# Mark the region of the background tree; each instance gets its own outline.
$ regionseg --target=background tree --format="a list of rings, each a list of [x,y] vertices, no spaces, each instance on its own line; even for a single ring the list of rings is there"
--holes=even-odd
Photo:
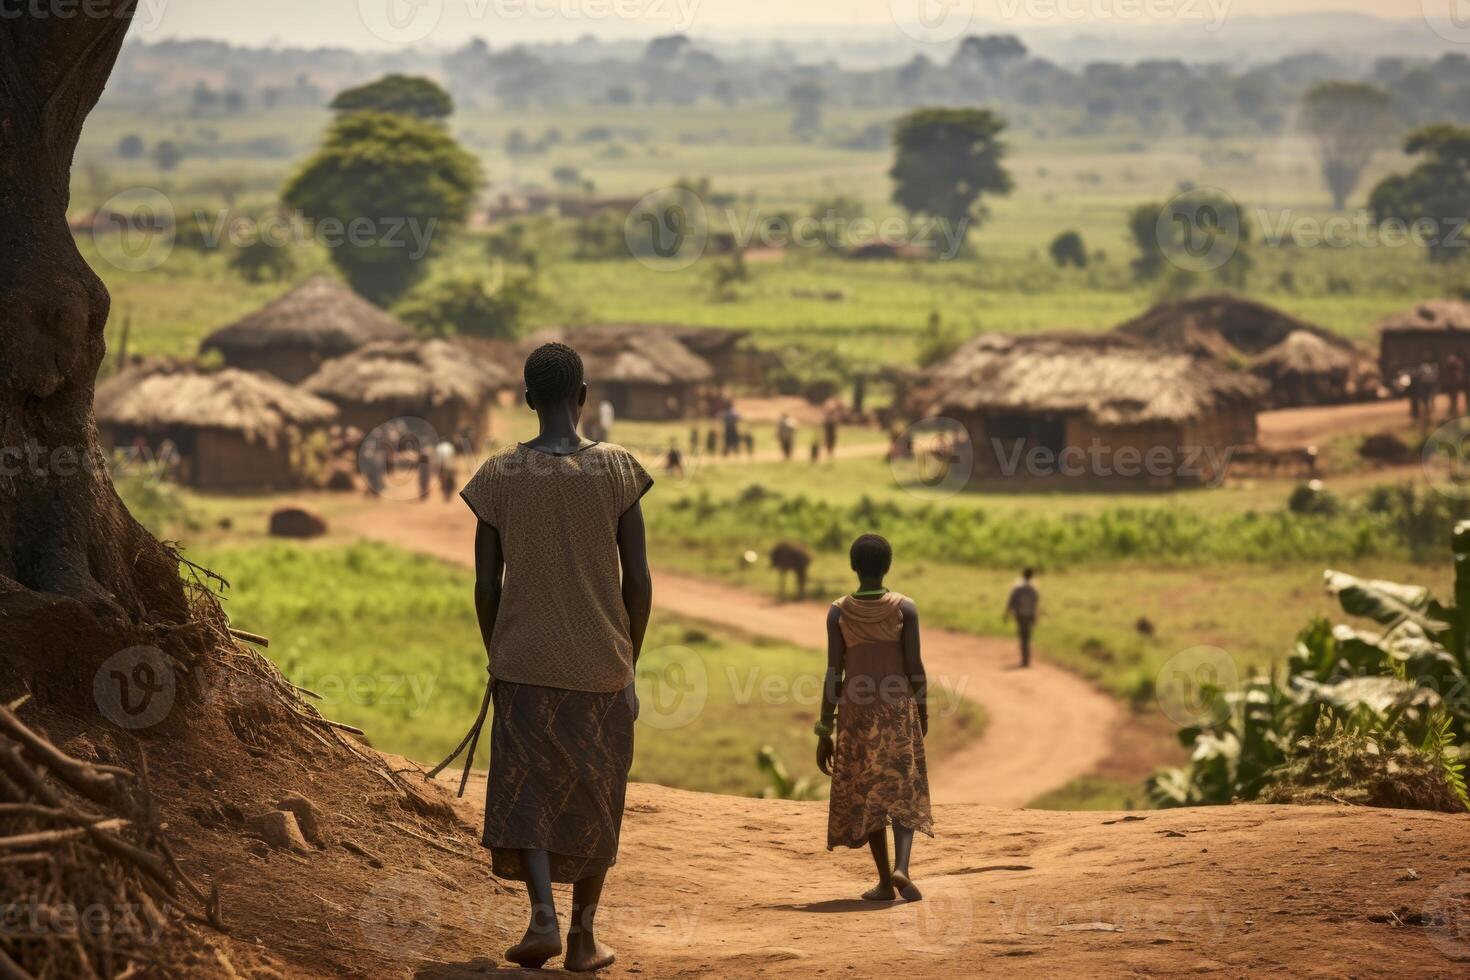
[[[971,109],[931,108],[913,111],[898,122],[894,135],[896,158],[890,174],[895,183],[893,200],[912,213],[925,214],[945,221],[968,236],[969,228],[982,222],[987,213],[980,202],[983,194],[1007,195],[1013,189],[1013,180],[1002,164],[1007,148],[997,137],[1007,127],[1003,119],[988,110]]]
[[[143,139],[136,134],[127,134],[120,139],[116,151],[118,156],[125,160],[134,160],[141,159],[147,150]]]
[[[1369,84],[1341,82],[1324,82],[1307,91],[1301,102],[1301,125],[1318,143],[1322,176],[1333,198],[1335,209],[1341,210],[1376,152],[1390,145],[1396,125],[1391,97],[1385,92]]]
[[[484,338],[513,339],[518,335],[525,309],[534,298],[535,291],[530,279],[523,277],[508,281],[496,288],[482,277],[462,275],[429,282],[417,289],[394,310],[400,318],[423,334],[442,335],[459,334]]]
[[[793,111],[791,133],[801,139],[810,139],[820,131],[822,124],[822,112],[826,94],[820,83],[814,80],[804,80],[793,85],[788,92],[788,101]]]
[[[1253,234],[1248,216],[1231,198],[1213,191],[1197,190],[1182,194],[1166,204],[1156,203],[1140,205],[1130,213],[1129,232],[1139,253],[1131,264],[1136,278],[1142,281],[1156,280],[1171,269],[1184,277],[1208,274],[1230,286],[1242,286],[1252,264],[1247,248]]]
[[[1063,268],[1070,265],[1080,269],[1088,265],[1088,255],[1081,235],[1075,231],[1066,231],[1057,236],[1049,245],[1049,252],[1056,265]]]
[[[79,254],[67,221],[71,164],[83,123],[102,93],[131,22],[136,0],[97,0],[89,17],[60,18],[25,15],[7,20],[0,34],[0,215],[0,303],[7,312],[0,324],[0,446],[36,448],[32,460],[0,476],[0,653],[7,658],[6,679],[22,676],[21,665],[89,677],[104,658],[139,637],[172,649],[179,638],[172,631],[190,619],[175,557],[131,517],[112,486],[92,416],[93,383],[105,353],[104,332],[111,302],[107,290]]]
[[[338,113],[368,111],[403,115],[426,121],[441,122],[453,114],[454,104],[450,94],[428,78],[392,74],[362,86],[346,90],[335,97],[329,108]]]
[[[1432,261],[1440,262],[1463,257],[1470,248],[1470,231],[1464,224],[1470,216],[1470,128],[1442,124],[1420,130],[1408,136],[1404,148],[1406,153],[1422,157],[1422,161],[1410,173],[1388,177],[1378,184],[1370,196],[1369,207],[1375,222],[1380,224],[1392,220],[1412,227],[1419,225],[1434,230],[1425,244]]]
[[[358,293],[383,306],[400,298],[426,274],[428,260],[442,248],[448,235],[467,221],[482,179],[478,161],[441,127],[406,116],[375,112],[358,112],[341,117],[328,132],[323,146],[289,182],[282,196],[285,203],[314,223],[330,219],[344,227],[367,220],[373,225],[373,234],[347,236],[331,250],[331,260]],[[416,252],[415,236],[426,236],[422,252]]]
[[[155,164],[161,172],[168,173],[177,169],[184,160],[184,154],[181,148],[174,142],[170,140],[164,140],[157,143],[154,148],[153,155]]]
[[[243,244],[236,249],[229,260],[230,268],[248,282],[257,284],[267,281],[283,282],[294,274],[297,265],[291,246],[257,237],[251,241]]]

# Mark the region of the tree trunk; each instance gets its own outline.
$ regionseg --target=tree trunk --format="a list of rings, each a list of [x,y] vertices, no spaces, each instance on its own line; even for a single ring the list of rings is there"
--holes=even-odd
[[[92,410],[95,376],[105,352],[104,330],[109,310],[108,292],[77,251],[67,221],[71,164],[83,123],[102,93],[130,24],[136,0],[92,0],[63,15],[59,6],[26,5],[0,29],[0,655],[50,661],[83,653],[79,646],[120,645],[187,618],[188,608],[174,555],[134,521],[117,495],[105,466]]]

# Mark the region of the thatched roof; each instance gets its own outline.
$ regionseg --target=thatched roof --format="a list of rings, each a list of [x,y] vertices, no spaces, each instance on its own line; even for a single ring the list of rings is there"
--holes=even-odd
[[[1294,331],[1279,343],[1260,354],[1252,363],[1252,370],[1263,375],[1297,374],[1306,375],[1342,373],[1351,373],[1359,367],[1360,359],[1354,352],[1329,343],[1317,335],[1304,331]]]
[[[1470,302],[1448,299],[1432,299],[1418,304],[1414,307],[1384,319],[1379,325],[1380,332],[1388,332],[1465,330],[1470,331]]]
[[[126,369],[99,385],[95,394],[95,413],[99,424],[146,430],[159,430],[176,427],[219,429],[238,432],[251,442],[263,440],[272,445],[289,426],[309,427],[327,424],[335,419],[338,411],[332,404],[266,374],[230,369],[209,372],[192,365],[152,363]]]
[[[413,332],[393,316],[359,296],[344,284],[317,275],[248,316],[209,335],[201,344],[201,352],[217,349],[227,356],[233,352],[260,351],[280,347],[302,347],[320,352],[325,357],[340,356],[373,341],[408,339]]]
[[[1140,316],[1117,327],[1117,332],[1138,337],[1165,349],[1208,355],[1228,360],[1252,357],[1279,345],[1294,333],[1306,333],[1317,337],[1329,346],[1345,350],[1356,350],[1351,342],[1321,327],[1263,303],[1223,294],[1195,297],[1159,305]]]
[[[587,378],[592,382],[633,383],[659,385],[701,384],[711,381],[715,375],[709,363],[686,347],[672,328],[632,324],[610,324],[582,328],[545,330],[532,337],[523,345],[526,352],[547,342],[562,342],[576,349],[583,359]]]
[[[350,403],[367,405],[436,406],[457,403],[474,406],[493,398],[497,391],[516,385],[516,377],[499,364],[484,357],[470,347],[447,339],[377,342],[330,361],[302,383],[303,389],[339,404]]]
[[[704,356],[735,346],[745,341],[749,336],[749,331],[736,328],[712,327],[681,327],[668,328],[684,346],[697,355]]]
[[[1021,336],[982,334],[973,338],[933,371],[934,381],[930,401],[941,410],[1036,412],[1085,415],[1096,425],[1111,426],[1182,422],[1198,419],[1232,407],[1253,407],[1266,390],[1265,383],[1218,361],[1185,352],[1158,351],[1135,338],[1114,334],[1051,333]]]

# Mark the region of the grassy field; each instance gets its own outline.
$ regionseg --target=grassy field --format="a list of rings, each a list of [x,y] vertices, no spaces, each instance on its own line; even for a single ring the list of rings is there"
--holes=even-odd
[[[218,572],[230,582],[224,602],[235,626],[271,637],[270,655],[292,681],[323,696],[318,708],[328,717],[365,729],[374,746],[431,764],[447,753],[472,721],[483,691],[485,657],[473,612],[472,577],[466,570],[376,544],[344,543],[304,546],[272,542],[215,528],[199,535],[208,543],[187,552],[190,559]],[[795,778],[811,778],[819,793],[826,784],[813,765],[810,727],[816,716],[824,662],[820,653],[776,643],[724,634],[698,623],[656,615],[638,669],[643,712],[637,735],[633,778],[688,789],[744,795],[758,794],[768,783],[756,764],[757,751],[770,745]],[[976,734],[984,726],[982,713],[967,704],[935,731],[930,751],[940,754]]]
[[[1344,248],[1260,245],[1267,232],[1332,217],[1309,146],[1295,139],[1061,138],[1015,133],[1009,163],[1017,185],[1012,196],[989,202],[990,217],[970,235],[971,249],[952,261],[920,264],[891,261],[855,263],[820,247],[791,249],[783,262],[749,264],[750,278],[716,295],[711,272],[726,260],[710,256],[679,272],[653,271],[630,259],[574,260],[565,240],[548,249],[541,262],[541,299],[527,327],[615,319],[749,327],[765,345],[800,344],[832,352],[861,365],[910,360],[933,312],[955,333],[1106,328],[1141,312],[1160,298],[1162,286],[1134,283],[1125,221],[1136,204],[1165,201],[1185,186],[1221,188],[1246,207],[1256,225],[1248,292],[1355,338],[1370,340],[1374,322],[1420,298],[1466,287],[1464,269],[1432,266],[1418,249],[1355,242]],[[603,194],[639,195],[686,178],[710,178],[715,219],[743,225],[754,215],[810,214],[818,201],[839,193],[857,198],[873,220],[898,213],[890,198],[888,149],[845,150],[842,136],[890,117],[877,112],[832,110],[825,137],[803,144],[789,138],[785,109],[749,107],[718,113],[647,107],[548,114],[463,114],[454,121],[459,135],[485,164],[488,199],[522,187],[551,187],[558,167],[574,167]],[[213,220],[224,206],[220,183],[233,184],[238,214],[267,208],[298,161],[311,151],[328,116],[320,112],[286,112],[203,123],[184,117],[143,120],[105,108],[89,122],[74,190],[74,209],[93,207],[120,189],[142,186],[162,189],[182,221]],[[282,287],[247,285],[225,267],[227,254],[176,250],[160,268],[140,273],[114,268],[84,235],[81,249],[106,280],[115,298],[114,341],[123,316],[132,316],[134,351],[191,355],[201,336],[262,304]],[[168,174],[111,155],[123,133],[184,140],[200,130],[222,148],[218,157],[194,158]],[[464,270],[498,275],[482,233],[464,232],[437,262],[435,275]],[[1047,243],[1066,229],[1080,231],[1094,260],[1086,270],[1057,270],[1046,255]],[[533,137],[556,128],[563,142],[542,155],[511,160],[503,152],[504,137],[515,128]],[[226,148],[288,132],[275,159],[232,159]],[[297,247],[298,277],[330,266],[322,248]],[[1361,198],[1378,178],[1407,164],[1394,154],[1381,154],[1362,184]],[[598,125],[614,130],[613,141],[583,142],[579,134]]]

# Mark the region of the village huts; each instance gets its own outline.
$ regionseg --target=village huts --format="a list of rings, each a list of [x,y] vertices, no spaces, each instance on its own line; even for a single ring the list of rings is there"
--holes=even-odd
[[[926,398],[930,413],[959,421],[970,436],[975,478],[1045,486],[1132,486],[1158,488],[1213,482],[1222,476],[1232,450],[1256,441],[1256,405],[1265,387],[1262,381],[1215,359],[1184,352],[1158,351],[1140,340],[1123,335],[1051,333],[1025,336],[977,335],[933,370]]]
[[[1338,334],[1268,305],[1232,295],[1207,295],[1162,304],[1116,328],[1119,333],[1141,338],[1155,348],[1212,357],[1228,364],[1246,367],[1271,385],[1264,397],[1263,407],[1291,407],[1303,405],[1330,404],[1376,397],[1380,386],[1380,374],[1370,355]]]
[[[243,370],[266,372],[290,383],[300,382],[330,360],[377,341],[409,339],[413,332],[394,317],[356,294],[347,285],[317,275],[250,315],[209,335],[201,344],[201,354],[218,351],[227,366]]]
[[[583,360],[589,391],[589,403],[610,402],[618,418],[650,421],[689,418],[706,414],[716,377],[711,365],[684,344],[674,329],[641,325],[611,324],[574,329],[553,329],[536,334],[525,345],[526,352],[546,342],[563,342],[577,349]]]
[[[484,356],[469,345],[446,339],[379,341],[328,362],[301,384],[304,389],[336,405],[343,423],[367,433],[389,420],[409,417],[425,420],[446,438],[465,431],[476,437],[488,431],[489,415],[501,392],[516,386],[517,378],[504,366]]]
[[[94,410],[104,442],[111,448],[146,448],[150,457],[139,462],[170,466],[162,451],[170,444],[177,452],[176,475],[181,482],[201,489],[239,491],[285,490],[299,485],[302,476],[295,451],[309,435],[337,421],[337,411],[333,405],[267,374],[227,368],[212,372],[187,364],[152,363],[126,368],[97,387]]]
[[[685,347],[708,363],[714,374],[714,380],[718,385],[760,388],[767,384],[770,373],[777,365],[777,359],[771,352],[759,350],[750,343],[750,332],[744,329],[716,327],[669,327]]]
[[[1411,371],[1425,363],[1440,365],[1453,353],[1470,365],[1470,302],[1450,299],[1436,299],[1422,302],[1411,308],[1389,317],[1379,323],[1380,345],[1380,365],[1385,378],[1391,379],[1403,372]]]

